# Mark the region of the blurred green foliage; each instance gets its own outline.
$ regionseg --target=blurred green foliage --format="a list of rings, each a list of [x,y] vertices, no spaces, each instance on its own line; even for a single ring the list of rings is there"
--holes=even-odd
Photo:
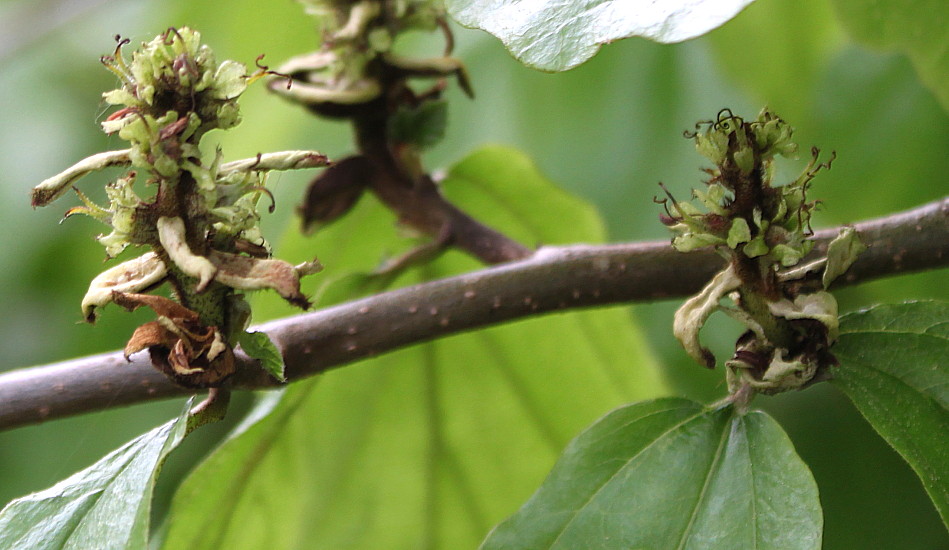
[[[726,106],[750,116],[766,103],[796,126],[798,142],[839,152],[833,169],[816,181],[812,193],[824,201],[816,226],[852,222],[917,205],[944,196],[949,165],[949,117],[902,54],[867,49],[846,36],[827,0],[759,0],[733,21],[705,37],[678,45],[657,45],[636,38],[609,45],[585,65],[564,74],[543,74],[517,64],[497,41],[481,32],[458,30],[456,54],[467,63],[478,96],[472,101],[451,90],[447,138],[426,157],[429,167],[445,166],[483,143],[507,143],[528,152],[548,177],[595,204],[605,218],[611,240],[667,239],[652,201],[661,180],[682,196],[700,180],[702,160],[680,133]],[[102,269],[103,250],[92,238],[101,228],[91,221],[71,219],[57,226],[66,203],[31,212],[27,193],[33,185],[89,154],[121,146],[97,129],[106,109],[99,95],[114,86],[114,77],[98,64],[98,56],[112,51],[116,32],[142,42],[172,25],[197,27],[219,55],[250,64],[262,52],[271,65],[317,46],[311,23],[295,2],[234,0],[225,9],[211,1],[71,2],[8,0],[0,5],[2,28],[34,28],[36,33],[0,33],[0,155],[3,171],[0,189],[0,351],[2,370],[119,348],[142,317],[106,310],[95,328],[81,323],[79,302],[89,280]],[[912,471],[865,423],[837,390],[823,384],[809,391],[756,401],[779,420],[816,476],[825,513],[825,549],[859,548],[929,549],[949,547],[947,535]],[[167,401],[0,433],[0,499],[4,502],[62,479],[133,437],[175,415],[181,403]],[[244,123],[222,140],[229,159],[288,148],[312,148],[336,156],[352,149],[348,127],[307,117],[255,86],[243,98]],[[675,302],[632,307],[677,391],[699,401],[717,398],[725,392],[722,372],[707,372],[692,364],[673,340],[670,328]],[[911,298],[949,298],[944,271],[874,282],[838,293],[842,311]],[[226,430],[224,425],[196,431],[171,458],[159,484],[158,514],[171,486]],[[264,232],[274,238],[291,224],[307,175],[287,174],[272,178],[278,212],[264,220]],[[721,320],[706,330],[705,341],[720,341],[720,357],[738,332]],[[409,39],[403,46],[418,50],[426,41]],[[796,173],[802,163],[787,162],[787,175]],[[59,17],[67,5],[78,15]],[[83,182],[92,190],[105,179]]]
[[[655,397],[667,391],[639,332],[620,308],[533,319],[440,339],[376,357],[289,387],[270,415],[227,442],[186,479],[171,508],[172,521],[162,548],[199,550],[277,548],[474,548],[492,526],[516,511],[542,481],[562,449],[574,435],[605,412],[624,403]],[[487,146],[452,166],[442,184],[448,196],[478,219],[525,243],[544,239],[553,244],[585,240],[601,242],[605,233],[594,209],[552,186],[526,157],[508,148]],[[293,230],[283,241],[281,254],[307,256],[316,247],[327,266],[317,292],[319,305],[332,305],[364,290],[365,276],[350,275],[372,271],[383,255],[403,249],[407,241],[394,230],[394,217],[372,197],[365,197],[348,215],[310,239]],[[451,250],[421,268],[403,273],[394,284],[405,285],[476,269],[477,261]],[[278,303],[272,294],[260,294],[255,312]],[[415,315],[444,315],[421,303]],[[543,197],[544,208],[536,208],[536,196]]]

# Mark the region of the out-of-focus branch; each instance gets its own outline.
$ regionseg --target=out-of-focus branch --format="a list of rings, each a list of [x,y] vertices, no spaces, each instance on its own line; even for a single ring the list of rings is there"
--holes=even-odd
[[[310,313],[276,321],[255,328],[267,332],[283,352],[290,382],[374,355],[459,332],[524,317],[579,308],[682,297],[696,292],[722,265],[722,260],[710,250],[684,254],[675,252],[667,242],[542,247],[529,258],[457,276],[384,293]],[[174,384],[152,368],[146,353],[138,354],[127,364],[120,351],[0,374],[0,430],[60,417],[190,393]],[[915,209],[855,225],[862,239],[869,247],[837,284],[848,285],[892,275],[949,266],[949,197]],[[239,353],[240,372],[231,382],[235,389],[271,388],[276,383],[248,358]],[[838,227],[817,232],[817,254],[838,231]]]

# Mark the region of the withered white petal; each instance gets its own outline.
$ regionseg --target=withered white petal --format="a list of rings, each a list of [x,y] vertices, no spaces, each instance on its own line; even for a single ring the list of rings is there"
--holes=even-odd
[[[194,254],[186,242],[185,227],[183,220],[178,217],[160,217],[157,221],[157,225],[159,240],[173,262],[186,274],[199,279],[197,290],[201,291],[214,279],[218,269],[208,258]]]
[[[88,174],[112,166],[131,164],[130,156],[131,149],[102,152],[86,158],[58,174],[45,180],[35,187],[32,192],[32,206],[44,206],[62,195],[75,181]]]
[[[316,151],[302,150],[291,150],[279,152],[262,154],[261,156],[226,163],[221,165],[218,172],[219,177],[224,177],[236,172],[257,171],[261,172],[268,171],[277,171],[312,168],[326,166],[330,163],[326,156]]]
[[[391,53],[387,53],[383,55],[386,63],[407,71],[442,74],[447,75],[464,70],[464,65],[459,59],[451,57],[421,58],[416,58],[396,55]]]
[[[739,362],[730,361],[726,363],[728,386],[733,391],[743,385],[747,385],[763,393],[772,394],[795,389],[800,389],[813,379],[817,371],[817,364],[805,362],[795,358],[784,360],[787,350],[780,348],[776,348],[772,358],[764,374],[758,379],[746,368]]]
[[[688,300],[678,309],[675,315],[673,328],[675,336],[681,343],[689,355],[701,364],[708,366],[709,358],[709,352],[702,347],[699,340],[699,332],[707,319],[719,306],[720,299],[740,286],[741,281],[730,264],[726,269],[718,273],[699,293]]]
[[[347,86],[336,89],[331,89],[324,86],[294,81],[292,88],[288,90],[283,86],[272,86],[271,90],[294,101],[307,104],[331,103],[349,105],[365,103],[377,98],[383,92],[378,82],[374,80],[360,80]]]
[[[112,301],[113,291],[128,293],[137,293],[161,281],[167,274],[166,267],[154,252],[149,252],[138,258],[127,261],[103,272],[91,281],[89,288],[82,301],[82,312],[87,320],[93,321],[95,317],[95,308],[104,306]]]
[[[302,277],[317,273],[323,270],[324,266],[316,259],[293,266],[299,276]]]
[[[333,34],[334,40],[354,40],[364,33],[371,20],[379,14],[380,10],[380,4],[373,2],[364,0],[357,3],[350,8],[350,15],[345,25],[338,31]]]
[[[819,321],[827,327],[829,338],[831,342],[835,341],[839,332],[838,307],[836,300],[829,292],[821,291],[810,294],[803,294],[798,296],[792,301],[784,299],[769,303],[769,309],[772,314],[789,320],[800,319],[814,319]]]
[[[861,253],[868,248],[862,243],[856,230],[852,227],[845,227],[840,232],[828,245],[826,267],[822,279],[822,283],[825,289],[829,287],[832,281],[847,271]]]
[[[212,343],[206,354],[208,361],[213,361],[218,355],[226,350],[227,346],[223,339],[222,333],[216,329],[215,329]]]
[[[782,358],[784,349],[777,349],[771,362],[762,379],[765,383],[770,384],[770,387],[779,387],[796,388],[813,378],[817,368],[816,363],[810,364],[794,359],[787,361]]]

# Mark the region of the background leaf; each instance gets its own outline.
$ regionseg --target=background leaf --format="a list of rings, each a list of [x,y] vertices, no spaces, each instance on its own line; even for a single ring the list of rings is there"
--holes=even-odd
[[[0,547],[7,549],[39,550],[82,549],[90,548],[144,550],[148,542],[152,492],[165,457],[183,440],[188,428],[188,411],[187,407],[179,417],[142,435],[104,457],[88,468],[43,491],[12,501],[0,513]]]
[[[949,110],[949,4],[942,0],[878,0],[869,5],[861,0],[832,0],[841,24],[857,40],[874,47],[895,50],[906,54],[911,60],[921,79],[938,97],[944,109]]]
[[[843,390],[878,433],[900,453],[915,470],[946,524],[949,524],[949,426],[949,302],[917,302],[879,307],[841,317],[841,338],[833,350],[842,364],[835,370],[833,383]]]
[[[817,486],[781,427],[763,412],[736,415],[731,407],[708,409],[697,403],[677,398],[633,404],[617,409],[592,425],[571,442],[543,485],[515,516],[498,526],[481,547],[485,550],[676,548],[717,549],[755,548],[776,549],[820,548],[822,521]]]
[[[539,0],[527,3],[517,0],[446,0],[449,14],[463,25],[484,30],[496,36],[520,62],[535,68],[550,71],[564,71],[579,65],[593,56],[601,45],[615,40],[637,36],[664,43],[680,42],[702,35],[728,21],[754,0],[669,0],[662,2],[643,0],[594,0],[582,2],[566,2],[551,0]]]
[[[664,391],[636,330],[623,310],[612,309],[546,317],[452,337],[409,348],[292,385],[270,414],[223,445],[188,478],[174,499],[165,548],[211,549],[302,548],[474,548],[494,524],[514,511],[535,489],[570,436],[592,420],[632,396],[654,396]],[[509,149],[490,148],[474,154],[451,170],[442,185],[466,210],[530,244],[601,240],[602,228],[589,207],[551,186],[524,156]],[[374,269],[383,250],[395,251],[406,246],[394,231],[393,217],[368,196],[349,215],[311,239],[288,235],[281,257],[309,256],[317,249],[326,267],[325,280],[340,280],[322,293],[321,306],[341,298],[351,290],[340,277],[350,271]],[[402,284],[476,267],[472,259],[450,251],[438,261],[402,276]],[[421,303],[416,315],[434,314]]]

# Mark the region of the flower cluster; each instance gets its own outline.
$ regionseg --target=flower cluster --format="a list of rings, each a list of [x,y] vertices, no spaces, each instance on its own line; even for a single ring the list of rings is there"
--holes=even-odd
[[[464,90],[471,95],[471,89],[463,66],[459,60],[449,57],[452,41],[444,19],[444,7],[436,0],[300,0],[308,12],[317,18],[323,38],[323,46],[319,51],[293,58],[278,69],[278,74],[290,75],[293,84],[286,87],[280,79],[274,79],[269,86],[271,90],[292,101],[303,104],[324,116],[348,117],[359,111],[359,106],[377,100],[391,91],[393,82],[409,77],[435,78],[456,75]],[[432,31],[440,27],[444,29],[449,43],[445,56],[425,59],[408,58],[396,54],[393,47],[399,35],[411,30]]]
[[[797,153],[797,146],[792,140],[792,128],[765,108],[753,122],[747,122],[726,110],[721,111],[716,121],[698,124],[696,132],[686,134],[695,139],[697,150],[717,166],[709,171],[710,177],[705,190],[693,190],[693,194],[706,211],[690,203],[671,201],[672,209],[662,219],[676,235],[672,243],[677,250],[684,252],[707,246],[724,246],[749,258],[761,258],[786,266],[794,265],[810,252],[813,243],[808,239],[811,211],[817,203],[807,201],[806,195],[810,182],[819,170],[831,165],[818,163],[818,151],[814,149],[811,162],[799,178],[782,187],[772,187],[774,157],[779,155],[789,157]]]
[[[801,387],[819,379],[820,372],[836,361],[828,350],[837,337],[837,303],[826,290],[834,278],[844,272],[863,249],[854,230],[848,228],[829,244],[827,257],[800,265],[812,249],[810,216],[817,203],[806,200],[811,179],[831,162],[818,163],[818,151],[812,148],[812,159],[799,178],[784,186],[772,186],[775,156],[792,156],[798,151],[789,125],[765,108],[753,122],[747,122],[726,109],[713,121],[700,123],[686,136],[695,140],[698,151],[714,163],[704,190],[692,191],[701,207],[669,197],[660,201],[667,209],[660,219],[674,234],[672,245],[682,253],[712,245],[729,263],[700,293],[686,302],[676,313],[674,332],[689,354],[704,366],[713,367],[716,359],[699,343],[699,331],[713,311],[723,311],[743,323],[749,330],[739,340],[734,357],[727,362],[729,385],[733,393],[746,386],[763,393],[773,393]],[[726,296],[732,299],[734,308],[719,305]],[[822,273],[819,283],[811,281]]]
[[[251,338],[245,331],[249,318],[249,307],[239,292],[272,288],[288,301],[305,309],[310,304],[300,291],[300,277],[319,270],[316,260],[296,266],[270,258],[270,248],[260,232],[258,202],[266,194],[266,174],[270,171],[327,166],[326,156],[308,150],[261,154],[254,158],[225,163],[220,149],[207,158],[200,149],[201,138],[210,130],[231,128],[240,122],[237,100],[249,82],[263,74],[248,75],[244,66],[233,61],[218,62],[195,30],[174,28],[146,43],[126,61],[121,50],[129,41],[121,39],[113,55],[101,58],[106,67],[120,78],[121,87],[103,94],[107,103],[121,107],[102,123],[103,130],[130,143],[128,149],[95,154],[35,187],[32,205],[42,207],[63,194],[80,177],[113,165],[128,168],[127,172],[105,187],[109,205],[102,208],[77,191],[84,206],[72,207],[65,215],[86,214],[111,227],[110,234],[98,237],[110,259],[130,246],[151,249],[138,257],[106,270],[93,280],[81,304],[85,318],[93,323],[99,309],[112,302],[129,309],[145,306],[154,310],[159,319],[138,328],[126,348],[126,355],[149,348],[154,365],[183,385],[202,387],[219,385],[234,372],[233,347],[240,343],[249,353],[261,347],[259,337]],[[168,283],[178,301],[143,293]],[[269,367],[272,373],[282,378],[282,365]],[[145,189],[155,190],[149,198],[141,198]]]
[[[422,167],[421,152],[443,138],[447,122],[447,105],[441,98],[449,77],[455,77],[468,96],[473,95],[464,65],[450,55],[454,43],[440,0],[300,0],[308,12],[316,17],[323,42],[318,51],[294,57],[278,68],[268,85],[271,91],[323,117],[351,120],[355,128],[359,154],[345,158],[313,179],[300,209],[305,232],[325,226],[347,213],[367,190],[372,190],[397,210],[400,206],[390,201],[394,197],[428,193],[434,184]],[[409,31],[444,31],[446,46],[442,56],[417,58],[398,55],[396,46],[399,36]],[[434,84],[422,90],[414,84],[416,79],[435,79]],[[384,174],[394,164],[399,174],[393,178]],[[431,233],[428,221],[419,224],[423,233]],[[378,187],[399,186],[394,194],[390,188],[380,192]],[[414,216],[399,212],[401,218],[408,219]]]

